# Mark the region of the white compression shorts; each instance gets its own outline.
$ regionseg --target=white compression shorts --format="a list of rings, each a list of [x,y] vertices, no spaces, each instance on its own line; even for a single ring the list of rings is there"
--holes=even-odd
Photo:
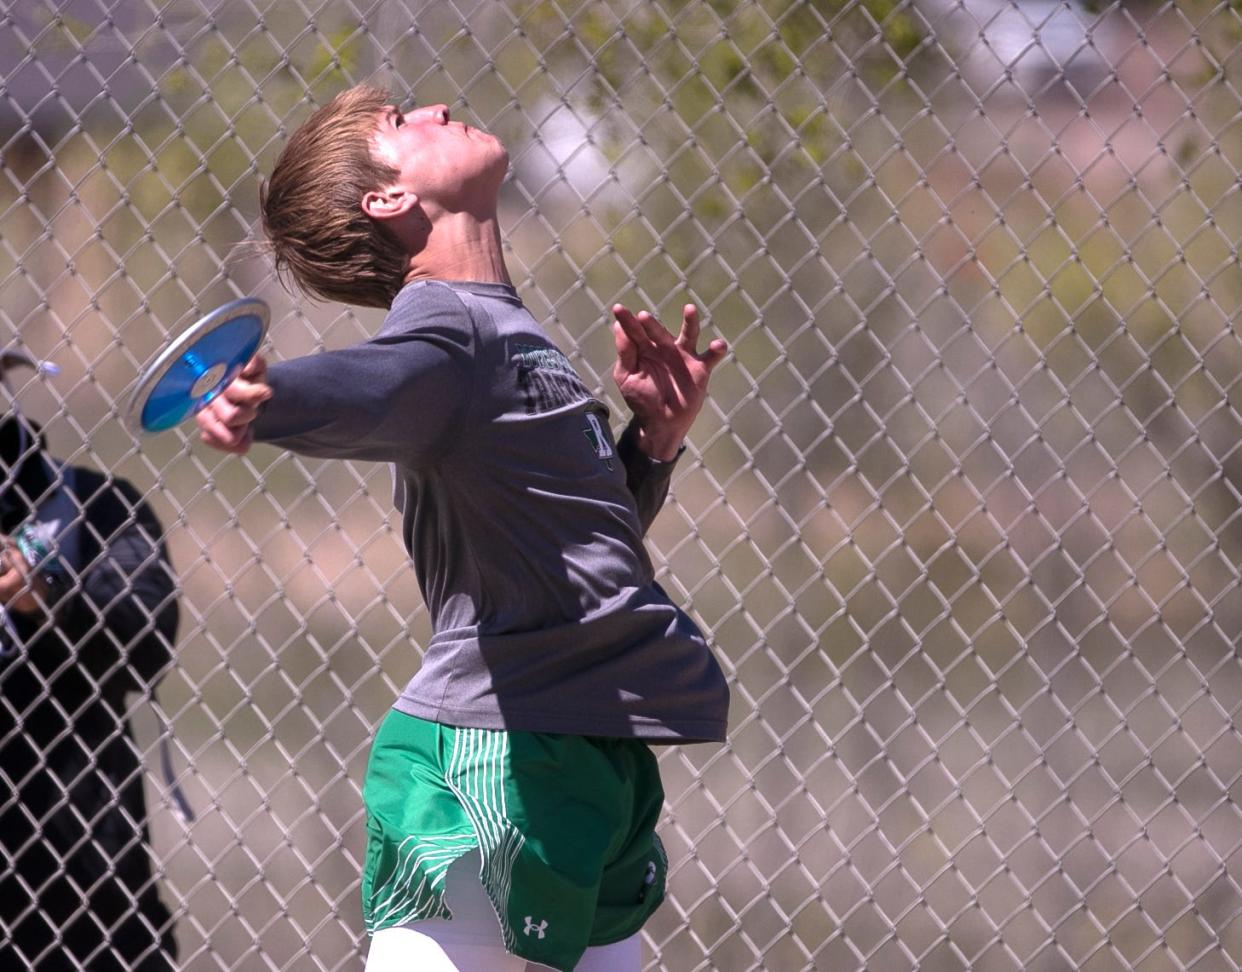
[[[478,852],[470,852],[454,863],[446,874],[446,900],[454,919],[427,919],[408,925],[382,929],[373,934],[364,972],[541,972],[546,966],[531,964],[505,951],[496,914],[478,878],[479,862]],[[641,964],[640,936],[636,934],[620,942],[588,948],[574,972],[639,972]]]

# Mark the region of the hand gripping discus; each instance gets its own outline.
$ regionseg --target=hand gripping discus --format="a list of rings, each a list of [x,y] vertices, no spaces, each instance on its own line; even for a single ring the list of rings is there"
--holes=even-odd
[[[157,433],[172,428],[210,403],[240,372],[257,351],[269,329],[270,313],[267,303],[257,298],[241,298],[222,305],[198,320],[175,339],[140,375],[128,403],[125,419],[130,428],[139,433]]]

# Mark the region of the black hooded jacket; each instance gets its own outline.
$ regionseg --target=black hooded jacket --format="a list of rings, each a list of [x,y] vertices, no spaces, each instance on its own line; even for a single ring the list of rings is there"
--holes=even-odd
[[[25,524],[40,524],[59,560],[47,574],[56,578],[46,609],[27,616],[10,610],[0,635],[0,968],[105,972],[172,969],[175,952],[169,912],[157,895],[149,854],[141,764],[125,717],[129,693],[149,693],[171,660],[178,618],[175,584],[156,517],[130,484],[85,468],[60,466],[45,454],[38,427],[14,414],[0,423],[0,531],[9,538]]]

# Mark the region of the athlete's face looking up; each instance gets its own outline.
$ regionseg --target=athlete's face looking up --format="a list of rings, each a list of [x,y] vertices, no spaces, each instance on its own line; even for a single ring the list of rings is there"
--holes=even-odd
[[[375,160],[398,171],[394,188],[416,195],[424,211],[434,219],[437,212],[468,212],[478,214],[494,210],[499,189],[507,169],[508,157],[504,146],[495,136],[451,119],[448,108],[443,105],[430,105],[403,112],[393,106],[387,106],[380,112],[373,140]]]

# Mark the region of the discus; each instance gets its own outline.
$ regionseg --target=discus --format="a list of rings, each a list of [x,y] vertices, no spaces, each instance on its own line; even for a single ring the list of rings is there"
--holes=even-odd
[[[140,433],[158,433],[174,427],[206,406],[235,378],[257,351],[269,329],[270,313],[267,303],[257,298],[241,298],[222,305],[198,320],[181,334],[141,373],[128,404],[126,420],[131,429]]]

